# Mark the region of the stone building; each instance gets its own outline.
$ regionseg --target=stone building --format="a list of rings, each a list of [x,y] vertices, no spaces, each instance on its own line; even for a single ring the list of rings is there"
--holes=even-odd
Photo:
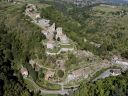
[[[56,73],[50,70],[47,70],[46,74],[45,75],[45,80],[49,80],[53,78],[55,74]]]
[[[67,36],[63,34],[63,35],[60,39],[61,43],[66,44],[70,43],[69,42],[69,40]]]
[[[50,26],[50,20],[44,19],[38,19],[37,23],[38,22],[39,25],[40,23],[40,26],[44,26],[42,27],[47,28]]]
[[[37,11],[37,7],[33,4],[28,4],[26,7],[27,10],[32,12],[33,11]]]
[[[53,41],[48,41],[47,44],[47,49],[53,49],[55,46],[55,42]]]
[[[57,34],[56,35],[56,39],[57,41],[59,37],[61,43],[69,43],[69,40],[67,36],[65,36],[67,35],[63,33],[62,28],[63,27],[58,27],[56,30]]]
[[[63,36],[62,27],[58,27],[56,30],[56,41],[59,37],[60,38]]]
[[[37,19],[36,20],[40,18],[41,18],[40,13],[37,12],[37,7],[33,4],[28,4],[26,7],[25,14],[29,16],[33,19]]]
[[[54,24],[50,26],[47,30],[43,30],[42,32],[50,42],[55,40],[53,40],[55,33],[55,22]]]
[[[56,30],[55,29],[55,23],[54,23],[48,28],[48,32],[51,34],[54,34]]]

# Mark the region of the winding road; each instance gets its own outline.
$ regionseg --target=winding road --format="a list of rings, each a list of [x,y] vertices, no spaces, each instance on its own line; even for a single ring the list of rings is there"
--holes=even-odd
[[[59,94],[63,95],[67,94],[68,95],[69,94],[69,90],[68,89],[64,89],[62,86],[62,89],[60,90],[50,90],[44,89],[40,87],[32,80],[28,78],[23,78],[26,79],[30,82],[32,83],[36,90],[33,91],[41,91],[42,94]],[[63,84],[61,85],[63,86]]]
[[[103,79],[110,76],[111,74],[110,69],[107,70],[97,77],[92,81],[95,81],[101,79]]]

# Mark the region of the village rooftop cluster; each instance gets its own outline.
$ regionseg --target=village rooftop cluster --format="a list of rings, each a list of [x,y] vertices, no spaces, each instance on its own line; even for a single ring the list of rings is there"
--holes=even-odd
[[[37,10],[37,7],[36,6],[32,4],[28,4],[26,7],[26,9],[25,14],[33,19],[33,22],[40,26],[42,28],[42,32],[45,36],[47,40],[42,42],[46,47],[46,54],[49,55],[56,55],[61,53],[62,52],[74,51],[74,44],[67,36],[63,31],[62,27],[58,27],[54,24],[56,23],[50,24],[50,20],[49,20],[42,18],[41,18],[40,14]]]

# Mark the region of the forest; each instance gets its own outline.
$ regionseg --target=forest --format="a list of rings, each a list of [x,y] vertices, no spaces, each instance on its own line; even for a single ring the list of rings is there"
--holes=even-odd
[[[94,82],[82,83],[79,89],[80,90],[76,92],[74,96],[127,96],[128,94],[128,82],[127,84],[128,80],[128,72],[125,73],[124,72],[121,76],[115,77],[110,77],[100,80]]]
[[[121,54],[124,58],[128,58],[128,31],[127,33],[128,27],[127,22],[128,18],[127,13],[127,8],[121,8],[121,11],[119,10],[115,12],[111,12],[97,11],[89,7],[89,8],[78,9],[71,5],[71,6],[65,8],[65,6],[61,6],[57,7],[54,6],[50,7],[45,8],[47,9],[42,9],[42,16],[52,20],[52,22],[56,22],[57,26],[62,26],[67,35],[77,44],[78,49],[87,50],[91,51],[96,54],[104,58],[106,58],[114,54]],[[25,6],[16,6],[6,3],[0,3],[0,96],[40,96],[39,93],[34,93],[27,89],[26,85],[23,80],[21,74],[16,75],[13,73],[17,73],[22,65],[25,66],[30,58],[35,58],[35,54],[41,57],[45,60],[46,57],[44,53],[44,46],[40,42],[42,41],[43,37],[40,32],[40,28],[30,22],[28,17],[24,17],[23,13]],[[83,83],[81,85],[78,92],[75,93],[75,96],[128,96],[128,71],[122,75],[118,77],[113,77],[107,78],[103,80],[99,80],[95,82]],[[101,48],[97,48],[89,43],[91,41],[101,44]],[[84,38],[88,40],[87,42],[84,42]],[[61,8],[63,7],[66,9]]]
[[[23,65],[28,62],[28,57],[32,56],[32,50],[34,50],[34,48],[35,44],[39,44],[40,38],[41,35],[38,33],[39,28],[35,27],[28,22],[25,22],[25,20],[23,20],[21,12],[24,12],[20,9],[22,9],[25,7],[17,6],[13,6],[5,3],[5,4],[0,3],[0,96],[40,96],[39,93],[35,93],[26,88],[26,84],[24,83],[23,78],[20,73],[16,75],[14,74],[17,73],[19,67],[17,66],[21,66],[22,63]],[[30,30],[32,26],[32,28],[34,29]],[[35,30],[36,30],[36,32],[32,32]]]
[[[38,58],[36,56],[40,57],[45,60],[46,57],[44,51],[45,53],[44,47],[41,43],[42,39],[45,39],[44,35],[40,33],[41,31],[41,29],[37,26],[29,21],[31,19],[23,14],[25,9],[25,4],[21,5],[15,5],[11,3],[2,2],[2,4],[0,1],[0,96],[59,96],[57,95],[42,94],[39,92],[35,92],[29,89],[28,89],[27,85],[24,80],[22,75],[19,73],[21,67],[28,67],[28,70],[34,80],[37,79],[35,74],[36,74],[35,70],[33,69],[29,66],[28,65],[29,61],[29,59],[36,58]]]
[[[6,27],[4,23],[5,22],[0,22],[0,96],[39,96],[38,94],[34,94],[34,92],[30,92],[26,87],[26,85],[25,85],[23,80],[20,74],[19,73],[19,77],[14,76],[14,71],[17,71],[12,68],[13,65],[14,67],[14,63],[13,61],[15,57],[16,52],[19,52],[20,50],[19,46],[20,48],[19,42],[15,42],[14,38],[13,38],[11,33],[8,33],[9,30]],[[14,49],[15,51],[15,52],[13,51]]]

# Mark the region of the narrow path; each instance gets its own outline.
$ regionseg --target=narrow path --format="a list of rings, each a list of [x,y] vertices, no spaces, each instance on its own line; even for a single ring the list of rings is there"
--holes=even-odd
[[[69,91],[68,89],[52,90],[50,90],[44,89],[40,87],[32,80],[28,78],[23,78],[26,79],[32,83],[36,89],[35,91],[41,91],[42,94],[61,94],[62,95],[69,94],[68,90]],[[63,87],[62,86],[62,88],[63,88]]]

